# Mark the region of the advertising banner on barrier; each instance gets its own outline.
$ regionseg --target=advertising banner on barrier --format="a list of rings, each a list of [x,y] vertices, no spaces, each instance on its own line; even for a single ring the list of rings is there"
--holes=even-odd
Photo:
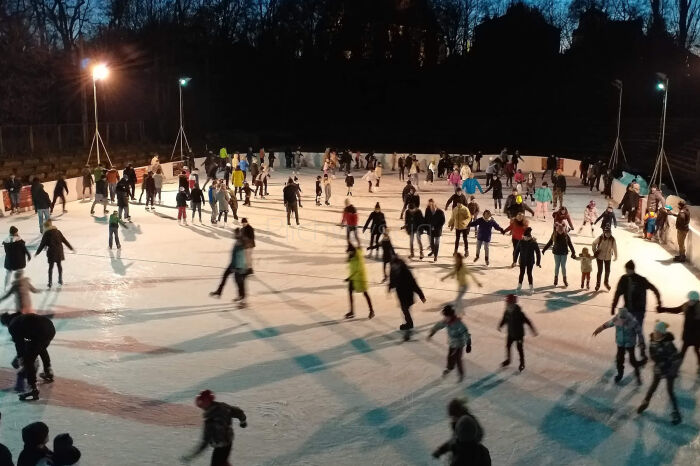
[[[27,210],[33,208],[32,198],[31,193],[31,186],[27,185],[28,186],[23,186],[20,192],[19,206],[20,210]],[[11,203],[10,196],[7,190],[3,190],[2,193],[3,199],[3,203],[5,211],[11,211]]]

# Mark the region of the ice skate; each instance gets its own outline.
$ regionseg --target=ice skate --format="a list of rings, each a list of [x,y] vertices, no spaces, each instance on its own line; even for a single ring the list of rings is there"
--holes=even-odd
[[[48,383],[52,383],[54,380],[54,373],[51,367],[45,368],[45,372],[39,373],[39,377],[43,379],[44,381]]]
[[[19,399],[20,401],[24,401],[39,400],[39,391],[35,385],[34,386],[30,386],[29,390],[23,393],[19,394]]]
[[[452,371],[449,369],[444,369],[442,373],[442,377],[444,378]]]
[[[524,371],[525,367],[524,361],[523,363],[522,361],[519,365],[519,372],[520,372]]]
[[[555,276],[553,284],[556,287],[558,284],[558,276]]]
[[[640,414],[644,412],[647,408],[649,404],[649,401],[645,399],[646,400],[643,400],[639,407],[637,409],[637,413]]]
[[[344,315],[345,320],[346,319],[351,319],[355,317],[354,312],[352,311],[349,312]]]
[[[615,377],[614,380],[616,384],[619,384],[623,377],[623,375],[622,373],[618,373]]]
[[[373,317],[374,319],[375,313],[373,310],[371,310],[368,316],[368,320],[369,319],[371,320]]]
[[[219,291],[212,291],[214,292],[210,292],[209,295],[211,297],[220,298],[221,296],[221,292]]]
[[[605,283],[604,285],[609,292],[611,289],[611,285],[610,287],[609,283]]]
[[[531,285],[529,287],[529,294],[532,295],[534,294],[534,287],[535,286]]]
[[[509,366],[511,361],[509,360],[511,359],[507,359],[505,360],[501,363],[501,367],[505,367]]]
[[[674,425],[678,425],[681,421],[681,417],[679,412],[677,411],[673,411],[671,415],[671,423]]]
[[[479,256],[478,255],[476,256],[475,257],[473,261],[475,263],[479,260]]]
[[[563,277],[563,280],[564,288],[567,288],[568,286],[568,282],[566,277]]]

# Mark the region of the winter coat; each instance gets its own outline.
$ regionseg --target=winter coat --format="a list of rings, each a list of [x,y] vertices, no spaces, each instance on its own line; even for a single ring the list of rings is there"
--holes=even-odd
[[[625,213],[636,211],[638,207],[639,195],[637,192],[629,188],[624,195],[623,198],[618,207]]]
[[[650,357],[654,362],[654,374],[663,378],[667,378],[671,379],[677,376],[681,361],[676,347],[674,343],[674,335],[667,331],[660,340],[656,340],[650,337],[649,349]]]
[[[422,212],[417,208],[413,210],[408,209],[405,213],[405,222],[403,228],[408,234],[415,233],[419,233],[424,223]]]
[[[567,184],[566,177],[563,175],[557,175],[554,180],[553,182],[553,186],[554,190],[556,190],[562,193],[566,193]]]
[[[677,231],[689,231],[690,213],[689,209],[686,207],[682,208],[677,215],[676,226]]]
[[[368,217],[365,224],[364,223],[363,232],[367,230],[369,226],[371,233],[376,234],[382,233],[386,226],[386,222],[384,214],[380,211],[373,211]]]
[[[559,233],[555,231],[552,235],[550,239],[544,247],[542,253],[551,247],[554,255],[567,255],[570,249],[572,256],[575,256],[575,250],[568,234],[564,233]]]
[[[440,208],[436,208],[434,212],[428,206],[425,211],[424,218],[425,225],[429,225],[429,229],[428,233],[436,237],[440,237],[446,220],[444,213]]]
[[[129,184],[135,184],[137,180],[136,172],[135,171],[133,167],[129,166],[123,170],[123,175],[128,177],[128,180]]]
[[[474,416],[468,413],[458,419],[454,426],[454,433],[452,439],[441,446],[432,454],[437,457],[445,453],[449,452],[453,455],[448,466],[492,466],[489,450],[480,442],[483,438],[483,430]]]
[[[39,187],[35,195],[33,193],[33,198],[34,206],[36,210],[46,209],[50,209],[51,203],[50,197],[46,192],[43,187]]]
[[[126,226],[119,217],[118,212],[114,212],[109,216],[108,221],[109,227],[112,228],[118,229],[119,225],[126,227]]]
[[[603,328],[608,328],[615,327],[616,331],[616,343],[618,347],[631,348],[635,346],[638,338],[640,343],[643,341],[642,330],[640,325],[636,318],[630,313],[626,319],[621,319],[617,316],[604,324],[603,323]]]
[[[515,250],[519,255],[519,265],[540,265],[541,257],[539,246],[536,240],[533,238],[527,239],[525,236],[516,246]]]
[[[356,208],[352,205],[349,205],[344,208],[342,217],[341,222],[342,225],[348,225],[346,226],[356,227],[358,224],[358,216]]]
[[[683,340],[685,344],[690,345],[700,346],[700,302],[696,302],[693,304],[689,301],[680,306],[671,308],[661,307],[658,310],[659,313],[672,313],[676,314],[683,313],[685,317],[683,331]]]
[[[502,184],[501,180],[497,178],[491,181],[491,183],[484,193],[490,192],[489,191],[489,189],[493,191],[492,195],[493,199],[503,199]]]
[[[567,222],[571,230],[572,228],[573,230],[573,224],[569,213],[568,210],[565,211],[561,209],[557,210],[557,211],[553,212],[552,216],[554,220],[554,223],[562,223]]]
[[[459,173],[455,171],[454,171],[449,175],[448,179],[448,183],[455,186],[459,186],[461,182],[461,178]]]
[[[534,198],[538,202],[552,202],[553,198],[552,191],[547,187],[540,187],[535,190]]]
[[[557,158],[553,156],[549,156],[547,159],[546,164],[546,166],[548,170],[555,169],[557,168]]]
[[[105,197],[108,195],[108,186],[106,181],[104,178],[100,178],[95,184],[95,194],[99,194]],[[145,184],[144,182],[144,186],[145,188]]]
[[[505,232],[503,228],[502,229],[492,217],[488,220],[482,217],[475,220],[472,220],[469,225],[470,226],[478,227],[477,238],[478,241],[489,242],[491,241],[492,234],[492,230],[495,229],[503,233]]]
[[[430,337],[443,328],[447,328],[448,342],[448,346],[451,348],[462,348],[472,343],[468,329],[459,317],[454,317],[450,320],[444,319],[436,323],[429,332]]]
[[[616,259],[618,255],[615,237],[611,236],[606,238],[602,235],[595,239],[592,245],[594,258],[601,260],[607,261],[612,260],[613,254]]]
[[[457,230],[463,230],[467,229],[472,217],[468,209],[465,205],[461,204],[457,204],[452,211],[451,217],[448,223],[448,228],[454,228]]]
[[[390,278],[389,281],[389,290],[396,289],[397,295],[402,307],[408,309],[414,304],[414,294],[416,294],[422,299],[426,299],[421,289],[418,285],[412,273],[404,261],[391,262]]]
[[[227,211],[228,209],[228,198],[229,200],[228,192],[224,189],[222,189],[215,192],[215,198],[218,204],[218,207],[219,211]]]
[[[584,210],[584,222],[587,222],[593,224],[596,220],[598,217],[597,207],[586,207]]]
[[[509,339],[516,340],[522,340],[525,335],[524,327],[526,323],[529,326],[532,332],[536,332],[531,322],[523,312],[519,305],[515,304],[511,309],[507,307],[499,324],[499,330],[505,325],[507,325],[508,335]]]
[[[149,195],[154,195],[156,192],[156,186],[155,181],[152,175],[146,177],[144,182],[144,186],[146,191]]]
[[[625,307],[632,313],[644,313],[646,310],[646,300],[647,290],[651,290],[660,302],[660,294],[657,288],[644,277],[635,273],[628,275],[626,274],[621,277],[616,288],[614,299],[614,307],[622,295]]]
[[[608,227],[612,226],[617,227],[615,214],[614,211],[608,211],[607,209],[595,220],[594,224],[597,224],[602,218],[601,226],[604,230]]]
[[[420,196],[414,192],[408,195],[405,202],[405,206],[407,206],[407,207],[412,204],[415,205],[416,208],[420,208]]]
[[[63,195],[64,191],[67,195],[69,191],[65,179],[61,177],[57,180],[55,185],[54,188],[54,195],[57,196]]]
[[[5,253],[5,257],[4,266],[7,271],[14,271],[24,269],[28,260],[31,260],[31,256],[27,249],[24,241],[18,236],[8,236],[3,242]]]
[[[117,196],[118,207],[127,207],[129,204],[128,199],[129,201],[129,185],[126,179],[122,178],[117,184],[115,191]]]
[[[395,254],[393,246],[390,239],[381,239],[380,246],[382,250],[382,261],[384,264],[389,263]]]
[[[283,200],[285,204],[293,205],[297,203],[298,199],[298,186],[292,183],[286,185],[283,189]]]
[[[234,435],[232,423],[233,418],[239,419],[241,423],[246,422],[246,415],[240,408],[220,402],[213,402],[205,411],[203,415],[204,419],[204,429],[203,442],[214,448],[221,447],[225,447],[232,444],[234,439]]]
[[[458,202],[459,203],[466,205],[468,203],[466,195],[462,192],[460,190],[460,192],[453,194],[448,200],[445,206],[445,210],[449,209],[451,205],[456,206]]]
[[[581,272],[584,273],[591,273],[592,271],[592,264],[593,256],[588,255],[588,256],[579,255],[577,258],[581,263]]]
[[[349,188],[354,186],[354,178],[352,175],[348,175],[345,177],[345,181],[346,187],[348,187]]]
[[[63,245],[64,243],[69,249],[74,250],[70,244],[56,227],[53,225],[45,229],[39,246],[36,252],[37,256],[45,248],[47,248],[46,256],[49,263],[58,262],[65,260]]]
[[[19,193],[21,189],[22,185],[21,181],[17,178],[13,179],[15,180],[9,179],[7,179],[5,183],[5,188],[8,192],[9,193]]]
[[[650,192],[647,198],[647,208],[655,212],[659,211],[659,208],[665,206],[665,201],[663,196],[659,190],[655,190],[654,192]]]
[[[349,261],[349,271],[350,273],[348,279],[351,281],[354,292],[362,293],[368,291],[368,284],[366,271],[363,254],[357,249]]]
[[[46,342],[51,341],[54,337],[56,332],[53,322],[45,315],[31,314],[17,314],[12,317],[8,326],[8,330],[15,345],[18,357],[23,357],[25,349],[25,340],[40,342]]]
[[[109,184],[115,184],[118,182],[119,178],[119,174],[117,170],[113,168],[112,168],[107,171],[106,175],[106,179]]]
[[[512,239],[517,240],[523,240],[525,230],[529,227],[529,222],[524,219],[522,221],[518,221],[515,217],[510,220],[510,225],[504,230],[504,234],[510,231],[512,235]]]
[[[471,195],[475,193],[477,189],[483,194],[483,190],[480,184],[476,178],[467,178],[462,184],[462,190],[466,193]]]
[[[200,188],[196,187],[191,190],[190,196],[193,203],[198,204],[204,203],[205,199],[204,198],[203,192]]]
[[[91,186],[93,183],[92,174],[89,168],[87,167],[86,167],[82,169],[81,173],[83,180],[83,186]]]
[[[243,186],[244,176],[243,172],[241,169],[237,169],[233,171],[233,186],[239,188]]]

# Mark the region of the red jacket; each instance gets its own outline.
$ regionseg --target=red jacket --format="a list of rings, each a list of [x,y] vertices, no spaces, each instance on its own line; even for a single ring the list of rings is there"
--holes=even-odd
[[[348,205],[344,210],[341,223],[348,226],[358,226],[358,216],[356,211],[354,207]]]
[[[512,235],[512,239],[517,240],[522,240],[526,229],[530,225],[526,219],[521,223],[517,221],[518,220],[514,218],[510,220],[510,224],[505,230],[505,232],[511,231]]]

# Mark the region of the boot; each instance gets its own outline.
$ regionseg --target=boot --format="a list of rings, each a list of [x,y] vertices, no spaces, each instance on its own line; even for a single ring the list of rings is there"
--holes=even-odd
[[[558,276],[555,276],[553,284],[555,285],[553,286],[557,286],[558,284]]]
[[[354,312],[352,311],[349,312],[344,315],[345,320],[346,319],[350,319],[354,318]]]
[[[23,393],[19,394],[19,400],[22,401],[38,400],[39,398],[39,391],[36,386],[35,384],[29,387],[29,390]]]
[[[568,282],[566,276],[563,277],[564,288],[568,287]]]
[[[49,368],[45,368],[44,372],[40,373],[39,374],[40,379],[41,378],[48,383],[50,383],[54,381],[54,373],[51,367],[47,367]]]
[[[473,262],[475,263],[479,260],[479,256],[478,255],[476,256],[475,257]]]
[[[209,295],[210,297],[214,297],[219,298],[221,297],[221,291],[217,290],[218,291],[210,292]]]
[[[16,382],[14,387],[14,391],[18,393],[23,393],[27,391],[27,386],[26,379],[23,374],[21,375],[17,374]]]
[[[530,295],[534,294],[534,286],[532,285],[530,285],[529,288]]]
[[[623,377],[623,373],[621,372],[619,372],[615,377],[614,379],[615,383],[620,383]]]
[[[525,369],[525,365],[523,361],[521,361],[519,365],[519,371],[521,372]]]
[[[520,294],[522,287],[522,283],[519,283],[516,289],[515,295],[516,293],[516,295]]]
[[[371,319],[375,316],[375,312],[372,310],[371,309],[368,317],[368,319],[372,320]]]
[[[501,364],[501,367],[506,367],[510,365],[510,359],[508,359],[504,360]]]

